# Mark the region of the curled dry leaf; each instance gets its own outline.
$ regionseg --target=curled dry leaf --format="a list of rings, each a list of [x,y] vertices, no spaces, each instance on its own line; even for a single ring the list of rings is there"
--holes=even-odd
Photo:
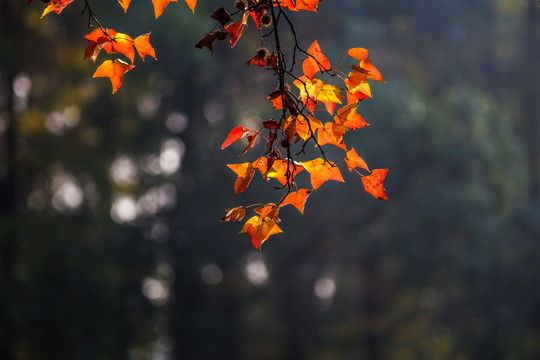
[[[245,207],[241,206],[240,206],[224,210],[226,212],[225,216],[220,218],[221,223],[222,222],[232,222],[241,221],[245,217],[246,211]]]

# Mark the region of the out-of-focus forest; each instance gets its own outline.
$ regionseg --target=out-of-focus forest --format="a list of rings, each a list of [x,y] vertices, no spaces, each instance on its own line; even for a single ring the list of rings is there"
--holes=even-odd
[[[183,2],[172,3],[156,22],[150,1],[134,1],[126,16],[116,1],[90,1],[102,24],[135,36],[149,31],[159,60],[148,59],[125,76],[122,88],[112,96],[108,79],[91,79],[97,65],[83,60],[88,30],[82,2],[74,2],[59,16],[51,14],[39,20],[43,8],[39,2],[1,1],[0,8],[0,360],[122,359],[139,360],[208,359],[527,360],[540,358],[540,4],[533,0],[375,1],[322,1],[319,13],[300,12],[293,15],[301,44],[307,48],[315,38],[334,64],[350,47],[366,47],[388,84],[372,84],[373,98],[361,104],[358,111],[372,125],[347,139],[372,167],[392,168],[385,183],[390,201],[379,201],[364,193],[359,177],[346,178],[346,184],[328,183],[310,197],[303,217],[295,209],[281,211],[283,234],[273,236],[257,253],[247,235],[237,235],[241,224],[218,222],[227,207],[264,200],[277,201],[281,194],[256,178],[246,193],[235,197],[233,187],[235,176],[224,164],[238,161],[241,146],[218,150],[231,127],[251,124],[275,115],[266,97],[276,86],[270,72],[244,64],[260,44],[260,35],[251,23],[234,49],[217,42],[214,55],[193,45],[216,24],[209,16],[215,7],[230,3],[199,0],[194,16]]]

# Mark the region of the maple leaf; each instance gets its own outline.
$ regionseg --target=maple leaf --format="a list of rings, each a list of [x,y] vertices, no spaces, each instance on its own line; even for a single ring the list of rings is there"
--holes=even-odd
[[[338,109],[337,116],[334,117],[335,122],[343,125],[352,130],[355,130],[359,128],[365,127],[370,125],[365,121],[361,115],[359,115],[356,111],[358,104],[357,100],[353,103],[346,106],[342,108]]]
[[[277,0],[275,1],[274,2],[274,6],[278,6],[278,4],[283,8],[285,8],[290,10],[297,11],[295,5],[292,0]]]
[[[306,200],[312,192],[312,190],[304,189],[300,189],[294,192],[290,192],[281,203],[279,207],[282,207],[286,205],[292,205],[295,207],[303,214]]]
[[[322,52],[322,51],[316,39],[307,51],[309,55],[304,61],[302,65],[303,71],[305,76],[311,80],[317,72],[321,71],[322,72],[331,69],[330,63],[326,56]]]
[[[260,218],[268,218],[272,220],[277,223],[278,223],[282,220],[279,219],[279,211],[280,207],[277,206],[273,203],[268,203],[268,204],[261,206],[258,207],[254,209],[254,212],[258,214]]]
[[[121,86],[123,81],[123,77],[125,73],[129,71],[135,67],[134,65],[126,63],[118,58],[114,60],[106,60],[98,67],[93,75],[93,78],[100,77],[106,77],[110,79],[112,86],[112,93],[114,94]]]
[[[141,35],[134,39],[133,43],[135,48],[139,54],[139,55],[144,62],[144,60],[147,55],[152,57],[152,58],[156,59],[155,52],[154,48],[152,46],[149,41],[150,33],[145,34]]]
[[[345,83],[347,86],[347,95],[349,95],[356,100],[364,100],[372,96],[371,92],[370,87],[367,81],[367,73],[359,71],[354,71],[348,74],[350,75],[345,79]]]
[[[44,10],[41,16],[41,18],[42,18],[49,13],[52,12],[56,13],[57,15],[61,13],[62,12],[64,8],[74,1],[75,0],[51,0],[48,5]],[[11,1],[9,0],[4,0],[7,1]]]
[[[359,60],[359,68],[366,72],[368,78],[385,83],[384,79],[377,68],[373,66],[371,61],[368,55],[368,50],[363,48],[352,48],[348,50],[347,54],[355,59]]]
[[[150,0],[152,1],[155,13],[155,17],[156,19],[159,18],[164,11],[167,6],[168,6],[170,2],[176,2],[179,0]]]
[[[251,163],[242,163],[240,164],[227,164],[228,167],[237,174],[237,179],[235,183],[235,194],[239,194],[245,191],[249,185],[253,177],[255,169]]]
[[[317,158],[307,162],[302,162],[300,163],[306,170],[310,175],[310,179],[313,189],[318,189],[324,182],[331,180],[342,182],[345,182],[338,167],[321,158]]]
[[[251,238],[253,246],[260,251],[262,243],[268,239],[271,236],[275,234],[281,233],[282,231],[276,223],[275,221],[267,217],[253,216],[245,223],[240,233],[249,234]]]
[[[304,169],[300,164],[296,164],[290,160],[285,160],[275,159],[269,167],[267,171],[264,175],[269,178],[274,178],[279,181],[282,185],[286,185],[291,183],[296,175]]]
[[[246,213],[246,209],[242,206],[232,208],[228,209],[225,210],[226,214],[225,216],[220,218],[221,223],[222,222],[233,222],[240,221],[244,218]]]
[[[230,37],[229,41],[230,39],[231,48],[233,48],[236,44],[242,35],[243,31],[245,25],[247,25],[247,21],[249,14],[247,11],[243,16],[242,19],[225,26],[225,30],[229,33]]]
[[[239,140],[248,135],[248,134],[251,130],[247,129],[242,126],[238,126],[231,130],[228,135],[226,139],[223,143],[221,147],[222,150],[233,143]]]
[[[351,148],[351,150],[347,151],[345,159],[344,159],[348,167],[349,171],[353,171],[356,167],[359,167],[364,169],[368,171],[370,171],[367,165],[363,159],[359,156],[358,155],[354,148]]]
[[[314,12],[318,11],[318,4],[323,0],[296,0],[296,10],[303,10],[314,11]]]
[[[300,91],[299,97],[309,110],[313,112],[315,107],[318,102],[323,102],[327,110],[331,115],[337,103],[341,104],[341,100],[343,97],[340,93],[341,89],[333,85],[325,84],[318,78],[310,79],[305,76],[303,76],[293,82],[293,83]]]
[[[102,28],[97,28],[84,37],[90,42],[85,53],[85,59],[90,57],[94,64],[99,53],[102,49],[109,53],[119,53],[125,55],[133,64],[135,53],[134,46],[134,40],[128,35],[116,31],[112,29],[107,30],[104,32]]]
[[[226,31],[222,30],[216,30],[207,34],[202,38],[198,41],[195,47],[202,49],[203,46],[208,48],[211,51],[212,55],[214,54],[213,47],[216,40],[225,40],[228,34]]]
[[[374,196],[375,198],[380,199],[388,200],[388,197],[383,185],[383,182],[389,170],[390,169],[374,169],[370,175],[364,176],[362,177],[362,181],[365,191],[370,194]]]
[[[108,53],[119,53],[124,55],[133,63],[135,55],[135,50],[133,46],[134,42],[132,38],[129,35],[121,33],[116,33],[111,41],[109,41],[103,45],[103,49]]]
[[[190,9],[194,14],[195,5],[196,7],[197,0],[185,0],[186,2],[186,3]]]
[[[346,146],[343,139],[344,132],[349,131],[347,127],[342,125],[331,122],[326,122],[324,127],[319,130],[317,134],[318,136],[317,141],[319,146],[327,144],[331,144],[346,150]]]
[[[131,0],[118,0],[118,2],[122,7],[123,8],[125,13],[126,13],[129,6],[130,6]]]
[[[223,26],[232,21],[232,18],[229,13],[225,8],[221,7],[219,7],[212,13],[211,18],[212,18],[216,20]]]
[[[301,139],[306,141],[315,134],[315,132],[323,126],[321,121],[313,117],[305,117],[300,115],[296,119],[296,132]]]

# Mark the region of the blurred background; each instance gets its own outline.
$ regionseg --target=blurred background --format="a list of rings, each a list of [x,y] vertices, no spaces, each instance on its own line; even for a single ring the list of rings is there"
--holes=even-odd
[[[59,16],[51,14],[39,20],[44,5],[20,0],[0,2],[0,360],[122,359],[137,360],[216,359],[392,359],[527,360],[540,358],[540,6],[534,0],[375,1],[322,1],[319,13],[293,13],[301,44],[306,48],[316,39],[333,64],[351,47],[368,47],[374,64],[380,69],[388,84],[372,84],[373,98],[361,104],[359,111],[371,125],[346,139],[373,168],[392,168],[385,183],[390,201],[378,201],[363,191],[359,176],[346,176],[346,184],[327,183],[309,198],[303,217],[293,208],[281,211],[283,234],[272,236],[257,253],[247,235],[237,235],[242,224],[218,222],[227,207],[279,200],[281,193],[257,178],[242,196],[233,195],[235,175],[224,164],[239,161],[242,145],[218,150],[231,127],[252,124],[276,115],[265,96],[277,86],[269,71],[245,65],[261,42],[252,22],[233,51],[226,43],[216,43],[214,55],[193,45],[215,25],[209,14],[220,5],[232,8],[232,2],[199,0],[194,16],[184,2],[172,3],[156,22],[150,1],[134,1],[125,17],[116,1],[90,1],[102,25],[135,36],[149,32],[159,60],[134,61],[137,67],[125,76],[122,88],[112,97],[109,79],[91,79],[97,65],[83,58],[86,45],[87,15],[80,16],[85,2],[76,0]],[[254,149],[244,162],[260,156]]]

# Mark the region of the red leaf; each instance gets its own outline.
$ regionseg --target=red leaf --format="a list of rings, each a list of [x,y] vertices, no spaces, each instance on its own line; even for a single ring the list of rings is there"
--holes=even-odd
[[[222,150],[233,143],[241,139],[247,135],[250,131],[249,129],[246,129],[242,126],[238,126],[233,129],[229,132],[228,136],[224,142],[223,143],[221,147]]]
[[[69,5],[70,3],[74,1],[75,0],[51,0],[48,5],[44,10],[41,16],[41,18],[42,18],[49,13],[52,12],[56,13],[57,15],[61,13],[65,7]],[[6,1],[12,1],[10,0],[3,0]]]
[[[234,47],[242,35],[244,27],[247,23],[247,19],[249,15],[249,13],[245,12],[242,19],[225,26],[225,30],[229,33],[230,37],[230,40],[231,48]]]
[[[380,199],[388,200],[387,194],[384,188],[383,182],[389,170],[390,169],[374,169],[370,175],[364,176],[362,178],[362,182],[364,186],[365,191],[370,194],[374,196],[375,198]]]

